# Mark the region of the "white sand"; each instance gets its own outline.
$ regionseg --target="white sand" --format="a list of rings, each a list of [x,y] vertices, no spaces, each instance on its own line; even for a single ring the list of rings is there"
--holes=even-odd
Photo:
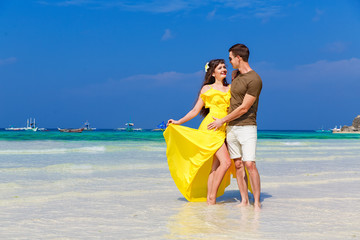
[[[189,203],[183,198],[173,182],[167,168],[164,143],[144,142],[123,143],[119,142],[60,142],[50,141],[38,143],[0,141],[0,239],[360,239],[360,142],[356,140],[259,140],[257,164],[261,175],[262,185],[261,200],[264,208],[259,212],[255,212],[253,207],[241,208],[236,207],[240,198],[235,180],[231,183],[224,196],[218,198],[219,205],[209,207],[204,203]]]

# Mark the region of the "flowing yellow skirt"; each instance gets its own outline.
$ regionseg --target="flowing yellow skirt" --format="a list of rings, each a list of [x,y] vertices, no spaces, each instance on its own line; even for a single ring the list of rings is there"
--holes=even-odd
[[[188,201],[195,202],[207,201],[207,181],[212,167],[213,157],[217,150],[224,144],[225,136],[225,132],[202,130],[194,129],[179,125],[170,124],[164,133],[164,137],[167,144],[167,156],[170,173],[176,185],[182,194]],[[233,162],[232,165],[225,175],[220,185],[217,193],[217,197],[223,195],[225,189],[230,183],[230,175],[232,172],[235,177],[235,168]]]

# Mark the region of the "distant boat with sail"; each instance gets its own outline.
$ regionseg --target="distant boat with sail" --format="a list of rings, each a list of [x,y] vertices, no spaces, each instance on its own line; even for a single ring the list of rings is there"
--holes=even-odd
[[[84,128],[83,126],[85,132],[86,131],[91,131],[96,130],[96,128],[92,128],[91,129],[90,124],[87,120],[84,124]]]
[[[38,127],[36,127],[36,122],[34,117],[34,119],[30,118],[28,120],[27,118],[27,123],[26,127],[23,127],[19,128],[13,127],[5,128],[5,130],[10,131],[32,131],[36,132],[38,129]]]
[[[166,125],[165,121],[162,121],[161,123],[157,125],[157,128],[152,130],[153,131],[165,131],[166,127]]]
[[[140,128],[134,128],[134,123],[130,122],[128,122],[125,124],[126,128],[118,128],[115,130],[122,131],[132,132],[135,131],[141,131],[144,129]]]
[[[336,128],[338,127],[336,126],[332,129],[330,130],[334,133],[341,132],[341,130],[342,126],[340,124],[340,128]]]
[[[129,132],[133,131],[134,127],[133,129],[134,125],[134,123],[129,122],[124,125],[126,125],[126,129],[125,130]]]
[[[320,133],[330,133],[333,131],[330,129],[327,130],[322,127],[319,129],[315,130],[315,132]]]

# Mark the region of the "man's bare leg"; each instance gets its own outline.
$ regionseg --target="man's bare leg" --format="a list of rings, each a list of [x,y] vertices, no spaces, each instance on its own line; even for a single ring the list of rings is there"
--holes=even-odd
[[[256,162],[254,161],[248,161],[244,163],[247,169],[249,174],[250,182],[252,188],[254,199],[254,205],[255,209],[259,210],[261,208],[260,197],[261,188],[260,177],[256,166]]]
[[[238,159],[234,159],[234,162],[236,170],[236,177],[240,193],[241,197],[241,203],[237,206],[249,206],[248,189],[246,181],[245,167],[241,158],[236,158]]]

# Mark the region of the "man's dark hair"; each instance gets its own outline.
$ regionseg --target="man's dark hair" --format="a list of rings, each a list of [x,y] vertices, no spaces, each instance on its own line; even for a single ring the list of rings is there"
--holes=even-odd
[[[242,61],[248,62],[249,57],[250,53],[248,48],[243,44],[234,44],[229,50],[229,52],[232,52],[234,56],[234,57],[239,56],[244,60]]]

